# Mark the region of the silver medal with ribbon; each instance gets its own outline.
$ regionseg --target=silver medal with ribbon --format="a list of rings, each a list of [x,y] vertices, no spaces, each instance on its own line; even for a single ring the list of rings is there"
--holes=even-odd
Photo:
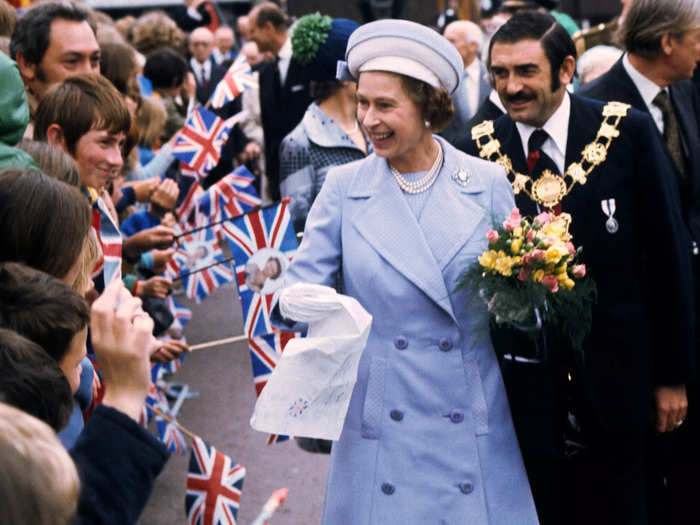
[[[615,199],[605,199],[601,201],[601,207],[606,216],[608,217],[605,223],[606,230],[611,234],[616,233],[619,229],[619,224],[614,215],[616,210],[616,206]]]

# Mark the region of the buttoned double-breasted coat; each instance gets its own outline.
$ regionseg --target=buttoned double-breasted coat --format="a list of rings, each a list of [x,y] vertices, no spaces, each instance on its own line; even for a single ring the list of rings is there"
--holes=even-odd
[[[371,332],[359,366],[358,376],[340,439],[333,444],[323,517],[324,525],[413,524],[530,525],[538,522],[512,423],[500,371],[488,334],[486,312],[480,300],[470,303],[464,292],[453,293],[458,276],[487,248],[486,234],[495,220],[501,222],[513,208],[513,193],[501,168],[459,152],[440,138],[444,154],[444,163],[420,216],[416,218],[383,159],[375,155],[331,169],[307,219],[303,241],[287,273],[286,283],[306,282],[333,286],[337,272],[341,272],[346,294],[355,297],[373,317]],[[465,184],[457,181],[459,170],[469,178]]]

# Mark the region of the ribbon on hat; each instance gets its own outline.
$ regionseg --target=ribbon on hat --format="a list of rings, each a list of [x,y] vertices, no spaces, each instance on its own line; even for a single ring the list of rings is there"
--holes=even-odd
[[[356,81],[352,74],[346,61],[338,60],[336,68],[336,79],[340,81]]]

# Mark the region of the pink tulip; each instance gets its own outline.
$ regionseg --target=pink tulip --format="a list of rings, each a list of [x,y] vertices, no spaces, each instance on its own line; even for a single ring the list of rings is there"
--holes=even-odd
[[[548,212],[543,212],[536,216],[534,220],[541,224],[543,226],[545,226],[551,222],[552,218],[550,213]]]
[[[576,250],[572,242],[567,242],[566,245],[570,255],[572,256],[574,255]]]
[[[538,249],[533,251],[532,256],[535,259],[540,260],[544,260],[546,256],[545,251],[540,249]]]
[[[490,244],[496,243],[498,241],[499,237],[499,236],[498,232],[494,230],[489,230],[491,231],[488,231],[486,236]]]

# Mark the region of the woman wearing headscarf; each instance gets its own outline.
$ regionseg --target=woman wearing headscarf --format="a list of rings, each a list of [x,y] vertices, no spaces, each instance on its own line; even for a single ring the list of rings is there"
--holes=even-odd
[[[301,121],[282,141],[280,149],[280,182],[282,195],[291,196],[290,210],[296,231],[303,231],[305,221],[312,203],[318,194],[330,167],[346,163],[366,157],[370,146],[356,118],[355,82],[336,80],[336,63],[343,59],[349,35],[358,27],[358,23],[345,19],[334,19],[317,13],[299,18],[291,39],[293,56],[308,68],[311,82],[310,89],[314,101],[310,104]]]
[[[332,168],[308,215],[302,243],[287,271],[285,284],[308,283],[332,286],[340,273],[345,293],[355,298],[374,317],[341,435],[332,448],[323,517],[323,524],[413,524],[530,525],[538,522],[514,430],[497,360],[489,337],[486,306],[455,289],[457,278],[487,247],[486,234],[494,221],[507,217],[514,205],[512,191],[501,167],[463,154],[434,134],[452,118],[450,95],[457,88],[462,68],[460,56],[447,40],[429,28],[408,21],[382,20],[358,28],[348,40],[345,73],[357,81],[357,115],[375,151],[363,160]],[[285,315],[285,291],[280,292],[280,314]]]

